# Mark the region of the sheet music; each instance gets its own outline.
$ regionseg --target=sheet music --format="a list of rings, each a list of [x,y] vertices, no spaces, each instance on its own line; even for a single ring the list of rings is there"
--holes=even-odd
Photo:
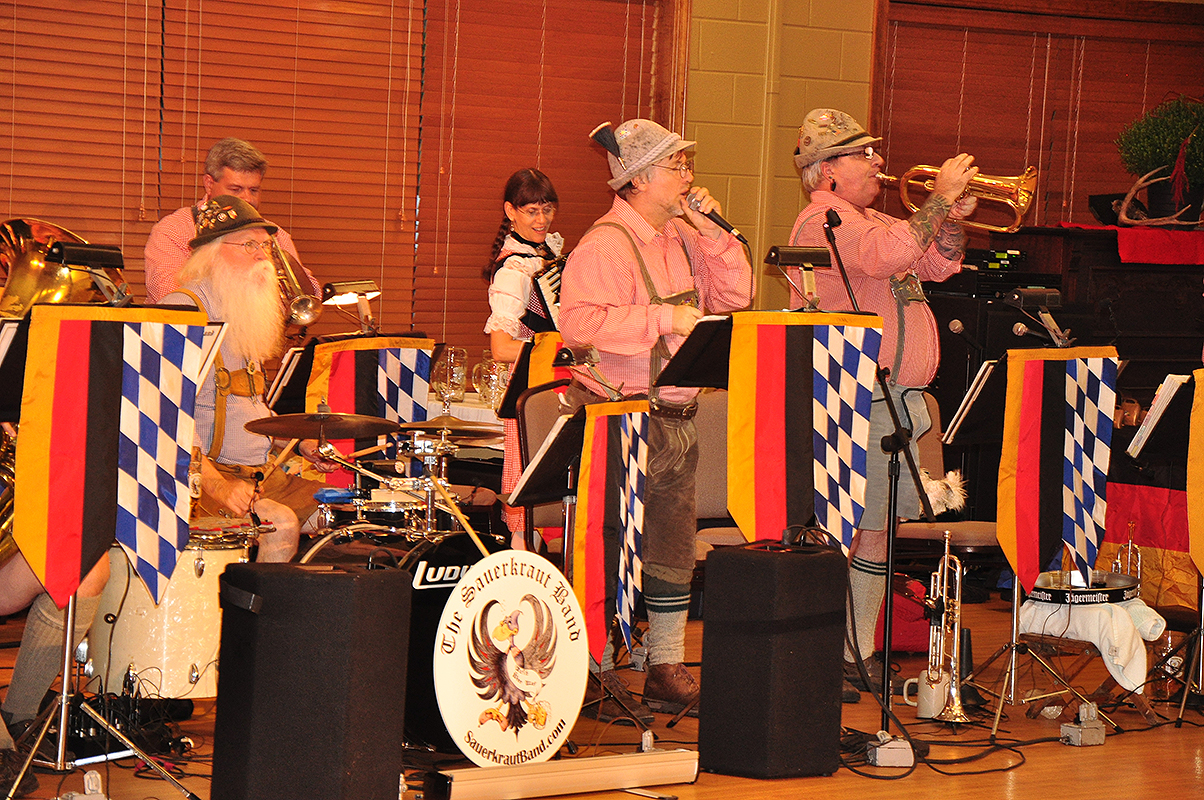
[[[269,408],[273,408],[278,398],[279,394],[288,383],[298,363],[303,350],[303,347],[292,347],[287,350],[282,357],[280,367],[269,390],[267,398],[267,404]]]
[[[21,319],[5,319],[0,321],[0,364],[2,364],[16,335]]]
[[[552,445],[563,428],[574,416],[561,414],[554,423],[548,434],[545,438],[536,454],[532,457],[510,494],[511,498],[518,496],[524,488],[529,478],[533,474],[547,452]]]
[[[1166,409],[1180,388],[1191,379],[1191,375],[1168,374],[1159,387],[1148,411],[1126,451],[1129,456],[1136,458],[1140,453],[1146,442],[1158,423]]]
[[[942,437],[942,443],[950,444],[970,409],[978,397],[997,364],[997,360],[989,360],[983,362]]]

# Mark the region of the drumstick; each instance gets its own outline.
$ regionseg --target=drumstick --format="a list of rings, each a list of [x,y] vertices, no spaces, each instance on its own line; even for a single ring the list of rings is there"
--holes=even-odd
[[[390,445],[386,444],[387,445],[380,445],[353,452],[346,457],[352,459],[357,458],[376,452],[384,451]]]
[[[482,541],[472,527],[468,520],[460,510],[457,501],[452,498],[450,494],[440,483],[437,479],[431,478],[432,482],[434,486],[456,518],[457,518],[481,552],[483,557],[488,557],[492,554],[487,550]]]
[[[292,439],[288,444],[265,469],[263,477],[259,480],[264,480],[274,472],[284,460],[288,458],[292,450],[301,440],[299,439]]]

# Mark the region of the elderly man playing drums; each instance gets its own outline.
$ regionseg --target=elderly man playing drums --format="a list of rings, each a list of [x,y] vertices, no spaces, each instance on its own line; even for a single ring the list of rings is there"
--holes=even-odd
[[[260,534],[258,561],[287,561],[296,553],[301,526],[309,525],[318,507],[312,495],[325,484],[287,473],[272,461],[274,439],[246,432],[245,423],[271,415],[264,400],[263,363],[281,352],[284,328],[283,308],[274,266],[267,251],[277,227],[265,221],[250,204],[230,195],[210,199],[198,212],[196,235],[190,242],[193,252],[179,273],[181,289],[163,298],[164,303],[196,306],[228,327],[213,369],[197,389],[196,440],[200,450],[201,514],[246,517],[253,513],[276,530]],[[323,473],[339,468],[317,455],[316,441],[303,441],[298,451]]]
[[[912,216],[904,221],[870,208],[881,190],[880,172],[886,162],[874,144],[880,142],[848,114],[832,109],[815,109],[807,114],[799,131],[795,162],[811,201],[797,217],[790,239],[792,245],[824,247],[827,243],[823,227],[828,210],[837,211],[842,222],[833,231],[860,309],[881,316],[884,326],[879,366],[889,370],[888,385],[902,422],[910,427],[914,438],[931,426],[921,392],[935,374],[940,357],[936,321],[924,298],[920,280],[940,281],[961,270],[967,237],[959,221],[975,211],[976,197],[963,195],[978,170],[971,155],[960,154],[945,161],[936,177],[934,191]],[[861,654],[868,659],[874,648],[875,627],[885,591],[888,484],[888,455],[871,446],[867,467],[866,500],[849,571],[856,631],[851,631]],[[853,309],[838,271],[824,270],[816,273],[816,291],[822,309],[834,311]],[[879,386],[875,386],[869,441],[878,442],[894,429]],[[919,498],[910,479],[900,480],[898,513],[903,518],[918,517]],[[847,648],[844,673],[853,687],[866,689]],[[881,684],[881,663],[869,662],[871,682]],[[808,300],[793,293],[794,304]]]

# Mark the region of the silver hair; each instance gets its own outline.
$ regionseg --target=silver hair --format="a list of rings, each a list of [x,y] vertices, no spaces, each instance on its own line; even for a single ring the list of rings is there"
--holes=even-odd
[[[822,165],[827,159],[822,159],[806,166],[799,172],[803,187],[808,192],[814,191],[824,179],[822,171]]]

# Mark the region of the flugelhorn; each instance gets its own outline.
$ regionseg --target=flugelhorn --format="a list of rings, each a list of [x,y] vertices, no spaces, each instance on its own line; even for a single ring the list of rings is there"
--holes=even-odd
[[[1020,175],[1005,177],[986,176],[980,173],[973,178],[966,187],[966,193],[977,197],[981,200],[1001,203],[1009,207],[1014,215],[1014,222],[1008,226],[1000,226],[969,220],[961,220],[962,225],[988,231],[1012,233],[1020,228],[1022,219],[1031,204],[1037,185],[1038,173],[1036,167],[1030,166]],[[922,189],[930,194],[935,188],[935,179],[940,170],[936,166],[920,165],[912,168],[899,177],[881,174],[877,176],[884,186],[897,186],[901,201],[913,213],[921,206],[911,199],[910,192],[914,189]]]
[[[297,276],[300,264],[292,256],[281,248],[274,235],[271,239],[271,259],[275,267],[280,292],[285,311],[285,325],[306,326],[313,323],[320,317],[323,308],[319,299],[311,295],[302,288]]]

